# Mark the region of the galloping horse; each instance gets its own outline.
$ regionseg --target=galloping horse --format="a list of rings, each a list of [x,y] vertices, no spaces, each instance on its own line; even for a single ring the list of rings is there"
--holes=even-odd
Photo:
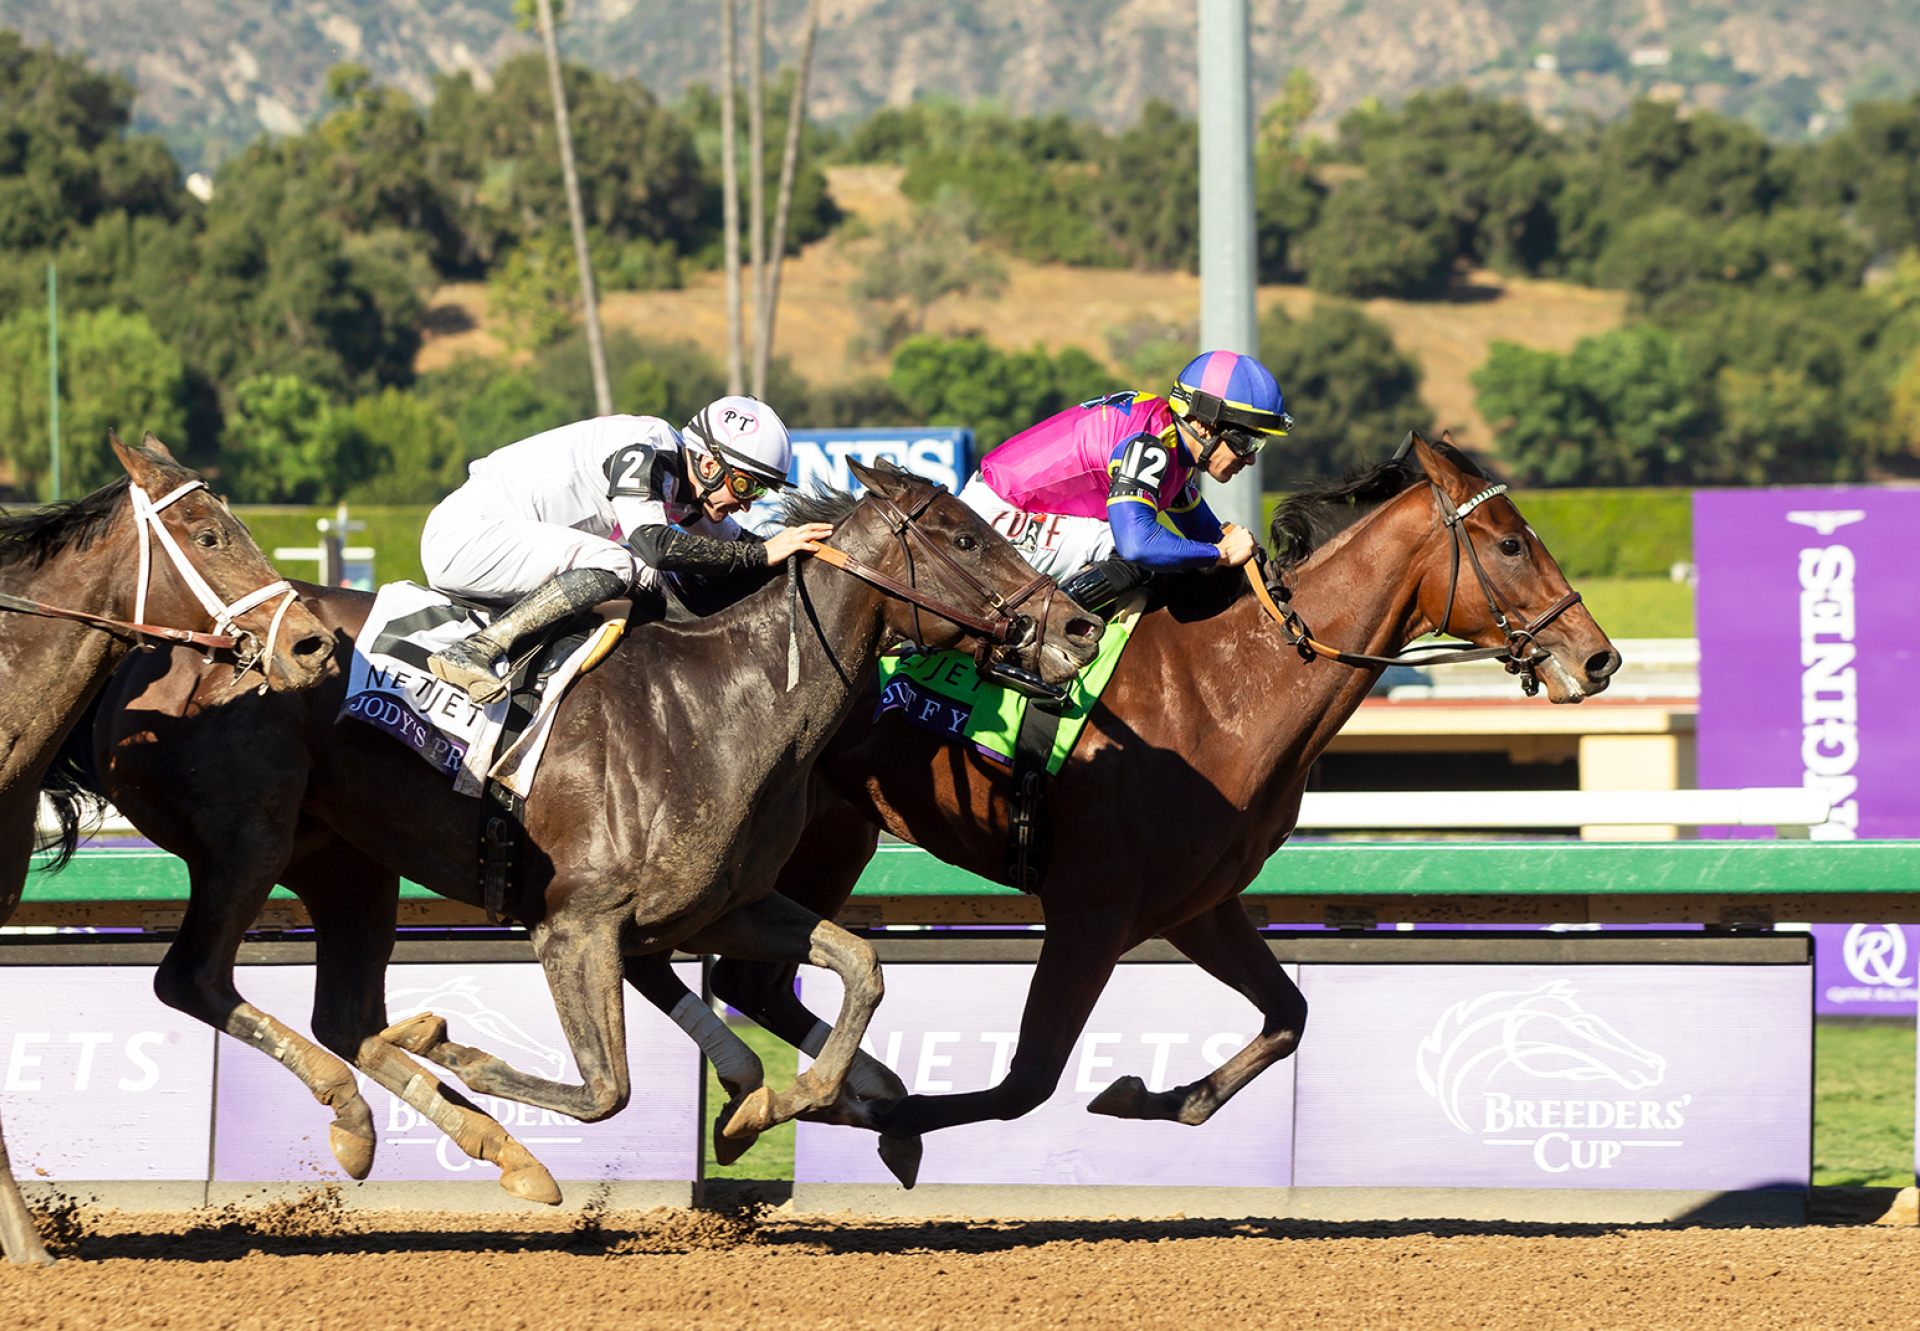
[[[376,1138],[347,1066],[245,1002],[232,985],[235,950],[276,881],[301,896],[317,930],[315,1036],[443,1129],[470,1155],[500,1164],[504,1189],[531,1200],[560,1200],[549,1173],[494,1120],[456,1101],[405,1056],[414,1052],[454,1071],[470,1088],[593,1121],[617,1112],[629,1099],[622,968],[663,963],[674,947],[832,968],[847,985],[839,1032],[790,1091],[740,1108],[745,1134],[833,1102],[882,988],[869,945],[771,891],[807,820],[807,774],[887,646],[906,638],[930,649],[972,642],[1058,685],[1092,658],[1100,631],[961,502],[899,471],[854,468],[871,492],[807,516],[839,519],[833,545],[705,621],[641,626],[563,699],[525,818],[529,860],[506,912],[528,926],[584,1083],[574,1086],[536,1077],[446,1039],[445,1023],[427,1013],[385,1031],[383,976],[392,951],[399,876],[478,906],[478,806],[392,738],[369,726],[338,723],[343,683],[295,698],[239,697],[208,705],[219,684],[191,653],[137,662],[111,684],[94,738],[107,794],[142,831],[189,863],[192,897],[181,931],[155,979],[161,999],[284,1061],[337,1114],[330,1138],[337,1160],[356,1179],[370,1171]],[[317,614],[345,643],[364,623],[371,597],[329,591],[313,598]]]
[[[1260,1008],[1262,1033],[1204,1080],[1155,1094],[1133,1076],[1117,1080],[1089,1108],[1120,1117],[1202,1123],[1258,1073],[1296,1049],[1307,1005],[1253,926],[1238,897],[1294,830],[1309,768],[1370,691],[1386,658],[1433,629],[1504,650],[1530,682],[1537,673],[1554,703],[1575,703],[1603,689],[1621,661],[1513,503],[1453,447],[1409,436],[1412,451],[1349,481],[1296,496],[1275,513],[1272,588],[1284,577],[1296,612],[1315,633],[1277,623],[1256,595],[1244,594],[1210,618],[1165,609],[1142,618],[1072,755],[1047,794],[1052,829],[1051,866],[1038,890],[1047,925],[1010,1069],[998,1086],[968,1093],[912,1096],[882,1064],[863,1056],[853,1082],[871,1126],[896,1139],[980,1119],[1020,1117],[1049,1098],[1091,1010],[1123,952],[1158,935]],[[1003,873],[1010,788],[1006,770],[923,731],[879,719],[871,695],[854,708],[814,768],[815,816],[779,879],[779,892],[830,918],[845,904],[884,829],[986,879]],[[712,976],[716,994],[789,1042],[817,1050],[827,1030],[794,996],[791,969],[723,961]],[[1303,646],[1308,640],[1374,659],[1346,668]],[[644,991],[655,1004],[675,1001],[678,982],[654,973]],[[912,1186],[897,1164],[918,1154],[896,1145],[886,1162]]]
[[[304,689],[320,679],[332,649],[332,637],[295,598],[292,586],[279,579],[241,524],[193,473],[178,464],[151,434],[141,450],[110,441],[129,476],[77,501],[18,516],[0,516],[0,609],[25,612],[0,622],[0,865],[0,923],[9,918],[21,899],[34,845],[39,789],[57,750],[79,716],[138,640],[149,637],[241,652],[208,667],[219,683],[210,692],[233,691],[253,663],[274,689]],[[50,1262],[11,1174],[4,1141],[0,1139],[0,1247],[14,1263]],[[77,844],[81,809],[72,786],[53,792],[62,827],[60,863]],[[149,579],[152,541],[159,544],[174,572]],[[211,622],[212,632],[180,627]]]

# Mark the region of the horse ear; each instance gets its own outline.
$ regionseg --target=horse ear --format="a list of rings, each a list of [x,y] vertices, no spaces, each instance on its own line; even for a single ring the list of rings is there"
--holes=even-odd
[[[163,442],[149,430],[143,435],[142,450],[157,457],[166,462],[173,463],[177,461]]]
[[[1418,431],[1411,431],[1408,437],[1412,450],[1424,468],[1427,475],[1457,502],[1465,501],[1477,488],[1470,478],[1444,453],[1437,449]],[[1450,445],[1451,439],[1443,433],[1442,439]]]
[[[897,499],[904,493],[906,484],[918,478],[884,459],[877,459],[875,465],[867,466],[848,460],[849,470],[861,484],[890,498]]]

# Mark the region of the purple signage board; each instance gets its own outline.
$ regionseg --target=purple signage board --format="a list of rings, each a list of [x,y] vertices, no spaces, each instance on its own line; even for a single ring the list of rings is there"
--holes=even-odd
[[[1259,1013],[1242,997],[1189,964],[1120,965],[1091,1015],[1050,1101],[1021,1119],[964,1125],[928,1136],[921,1183],[974,1184],[1286,1187],[1291,1179],[1293,1061],[1268,1069],[1198,1130],[1167,1122],[1141,1122],[1088,1114],[1087,1104],[1114,1079],[1132,1073],[1156,1091],[1196,1080],[1239,1050],[1261,1028]],[[887,993],[862,1045],[918,1093],[945,1094],[984,1089],[1000,1081],[1013,1054],[1032,971],[1030,964],[891,964],[887,968]],[[872,1133],[802,1122],[798,1126],[794,1179],[802,1183],[894,1183],[877,1157]],[[802,1001],[828,1018],[837,1011],[842,992],[836,977],[810,969],[801,970]]]
[[[607,1120],[589,1125],[555,1113],[465,1090],[450,1074],[420,1063],[424,1075],[437,1075],[499,1121],[561,1180],[692,1180],[700,1151],[698,1050],[679,1028],[634,994],[626,1002],[628,1056],[634,1092],[629,1108]],[[447,1019],[451,1039],[484,1049],[528,1073],[567,1082],[580,1080],[540,967],[534,963],[393,965],[387,973],[387,1004],[393,1021],[427,1010]],[[331,1115],[290,1072],[261,1052],[221,1035],[213,1178],[220,1182],[305,1182],[344,1178],[327,1145]],[[492,1166],[473,1161],[401,1099],[357,1073],[379,1137],[371,1180],[438,1181],[496,1177]],[[240,967],[236,984],[253,1004],[306,1034],[313,997],[313,968],[309,966]],[[683,962],[675,971],[697,993],[698,965]]]
[[[1297,1075],[1295,1184],[1301,1186],[1465,1187],[1705,1190],[1804,1188],[1810,1183],[1811,1028],[1807,1016],[1811,969],[1804,966],[1351,966],[1304,966],[1302,983],[1313,1012]]]
[[[1920,982],[1920,926],[1893,924],[1815,924],[1811,926],[1815,941],[1815,1014],[1915,1017]]]
[[[9,1031],[0,1041],[5,1077],[0,1083],[7,1143],[16,1176],[23,1180],[78,1181],[101,1180],[204,1181],[211,1126],[214,1034],[210,1028],[161,1004],[152,994],[154,967],[0,967],[0,1010],[8,1014]]]
[[[1701,654],[1697,776],[1701,788],[1803,785],[1827,790],[1835,806],[1831,822],[1811,829],[1815,839],[1920,838],[1920,691],[1912,687],[1920,649],[1920,490],[1852,488],[1696,492],[1694,499],[1694,548],[1699,580],[1696,615]],[[1766,829],[1734,829],[1735,835],[1770,836]]]

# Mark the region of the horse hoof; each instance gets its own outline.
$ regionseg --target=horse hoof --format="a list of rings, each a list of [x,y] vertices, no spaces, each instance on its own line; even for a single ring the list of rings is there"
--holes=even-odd
[[[1087,1105],[1087,1112],[1123,1118],[1144,1118],[1142,1110],[1148,1094],[1144,1083],[1138,1076],[1128,1075],[1116,1079]]]
[[[447,1022],[429,1012],[424,1012],[387,1027],[377,1038],[417,1055],[424,1055],[425,1051],[447,1040]]]
[[[562,1193],[546,1168],[535,1163],[503,1173],[500,1179],[500,1186],[511,1194],[531,1202],[548,1205],[558,1205],[562,1200]]]
[[[735,1139],[751,1139],[775,1125],[774,1096],[770,1088],[762,1086],[750,1093],[742,1102],[722,1131],[724,1136]]]
[[[910,1190],[915,1187],[923,1153],[923,1140],[918,1134],[911,1137],[880,1137],[878,1153],[881,1160],[905,1189]]]
[[[731,1165],[743,1156],[759,1139],[758,1132],[739,1138],[729,1137],[723,1129],[729,1124],[729,1112],[733,1107],[728,1105],[714,1121],[713,1142],[716,1163],[721,1166]]]
[[[353,1180],[367,1179],[375,1156],[376,1140],[356,1134],[336,1122],[330,1126],[329,1142],[332,1153],[341,1167]]]

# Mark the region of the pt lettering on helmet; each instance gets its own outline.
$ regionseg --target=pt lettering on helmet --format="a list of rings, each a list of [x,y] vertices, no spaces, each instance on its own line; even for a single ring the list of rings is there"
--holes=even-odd
[[[735,438],[756,432],[759,428],[760,422],[757,416],[731,408],[722,411],[721,426],[728,437]]]

